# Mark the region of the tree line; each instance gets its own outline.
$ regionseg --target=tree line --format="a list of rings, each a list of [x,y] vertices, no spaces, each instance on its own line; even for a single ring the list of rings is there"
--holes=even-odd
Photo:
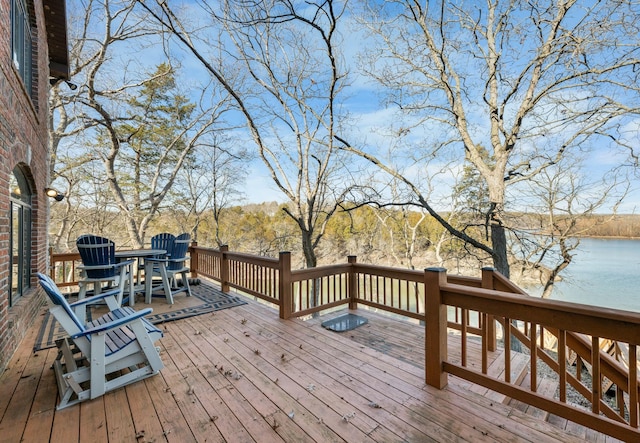
[[[402,208],[387,209],[351,204],[336,214],[327,225],[322,243],[317,252],[319,266],[344,262],[347,256],[356,255],[359,262],[414,269],[436,266],[447,268],[451,273],[478,276],[482,267],[492,265],[490,256],[470,255],[463,242],[448,233],[434,218],[422,211],[413,211]],[[179,233],[188,232],[199,246],[217,248],[226,244],[232,251],[277,258],[279,252],[290,251],[295,268],[303,268],[305,263],[297,227],[286,214],[282,203],[266,202],[261,204],[251,204],[227,207],[215,217],[212,210],[205,211],[198,220],[183,210],[162,210],[149,227],[150,236],[163,232]],[[583,237],[590,236],[624,238],[637,238],[640,231],[640,215],[593,215],[576,220]],[[71,234],[72,240],[88,231],[112,238],[120,248],[132,247],[129,237],[120,228],[118,211],[110,213],[96,209],[95,216],[103,219],[107,213],[113,221],[97,231],[91,217],[77,224]],[[515,270],[514,280],[523,284],[543,284],[549,269],[541,265],[534,273],[530,262],[523,261],[516,265],[517,259],[514,254],[512,266]],[[534,230],[548,214],[510,214],[520,221],[519,230]]]

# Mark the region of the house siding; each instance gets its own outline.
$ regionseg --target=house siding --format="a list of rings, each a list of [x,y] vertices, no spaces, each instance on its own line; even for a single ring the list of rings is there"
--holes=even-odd
[[[48,135],[47,130],[48,55],[42,0],[28,1],[35,23],[33,30],[33,72],[33,101],[29,97],[13,64],[11,54],[11,0],[0,0],[0,374],[4,371],[9,360],[37,316],[44,300],[35,279],[31,277],[31,286],[13,306],[9,308],[10,238],[10,192],[9,185],[13,167],[22,165],[30,180],[33,193],[32,208],[31,268],[33,272],[47,272],[47,239],[48,201],[43,192],[49,181]]]

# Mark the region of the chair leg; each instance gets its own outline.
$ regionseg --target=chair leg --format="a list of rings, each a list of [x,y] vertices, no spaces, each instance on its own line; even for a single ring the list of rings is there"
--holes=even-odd
[[[174,304],[172,291],[167,272],[165,264],[161,263],[159,266],[159,270],[161,275],[163,286],[165,293],[167,301],[170,305]]]
[[[185,287],[186,288],[187,296],[191,296],[192,295],[188,279],[187,275],[187,271],[183,271],[182,273],[181,271],[181,276],[184,288]]]
[[[133,270],[130,265],[122,268],[117,280],[119,293],[117,297],[117,302],[119,306],[122,306],[124,295],[125,285],[129,286],[127,290],[129,295],[129,305],[134,307],[135,301],[135,296],[133,276]]]
[[[78,307],[74,311],[78,319],[81,324],[86,324],[86,312],[87,306],[83,305]],[[87,287],[86,288],[87,282],[79,282],[79,287],[78,300],[82,300],[86,297]]]
[[[78,300],[81,300],[85,298],[86,297],[87,287],[86,288],[87,283],[82,281],[79,281],[78,283],[79,287]]]
[[[129,291],[130,295],[129,300],[129,304],[132,308],[135,304],[135,289],[133,277],[133,272],[129,272]]]
[[[92,335],[91,346],[90,382],[90,398],[93,399],[103,395],[106,391],[105,384],[106,380],[105,367],[105,334],[96,334]]]
[[[122,273],[127,272],[123,269],[120,274],[118,278],[118,289],[117,302],[119,306],[122,306],[125,284],[127,281],[127,275]]]
[[[136,322],[131,324],[131,328],[135,333],[142,351],[144,354],[147,362],[153,373],[156,373],[165,366],[164,365],[159,355],[159,348],[156,348],[145,328],[144,324],[141,322]]]
[[[144,266],[145,290],[145,303],[149,305],[152,301],[152,293],[153,289],[152,285],[153,263],[149,261],[145,260]]]

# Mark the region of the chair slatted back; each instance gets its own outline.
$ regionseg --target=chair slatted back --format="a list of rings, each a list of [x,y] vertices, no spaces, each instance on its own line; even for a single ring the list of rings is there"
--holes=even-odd
[[[156,235],[152,237],[151,242],[151,249],[161,249],[166,251],[170,251],[173,247],[173,243],[176,237],[170,233],[162,233]],[[160,256],[155,258],[165,258]]]
[[[184,259],[188,250],[190,242],[190,235],[187,233],[183,233],[176,237],[174,242],[170,251],[170,260],[167,265],[167,270],[178,270],[184,268]]]
[[[79,330],[74,332],[81,332],[85,331],[85,327],[79,320],[65,298],[60,292],[54,281],[48,276],[41,273],[36,273],[40,284],[51,301],[54,305],[62,307],[75,326]]]
[[[112,265],[116,264],[115,253],[115,246],[114,242],[106,238],[90,234],[86,234],[81,236],[76,240],[76,244],[81,257],[82,261],[85,266],[95,266]],[[86,270],[87,278],[97,279],[114,277],[116,273],[115,267],[106,269]]]

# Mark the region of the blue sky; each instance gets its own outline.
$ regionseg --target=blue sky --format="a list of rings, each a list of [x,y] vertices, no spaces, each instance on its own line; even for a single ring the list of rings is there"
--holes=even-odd
[[[357,55],[364,45],[368,44],[364,34],[355,30],[349,22],[341,31],[344,44],[343,57],[349,71],[353,74],[342,105],[351,115],[349,128],[345,132],[345,138],[356,142],[361,146],[383,157],[387,155],[386,150],[399,142],[398,137],[393,136],[394,129],[388,126],[392,122],[396,130],[404,124],[396,106],[386,107],[380,101],[380,89],[364,76],[358,74]],[[267,171],[258,159],[249,164],[244,194],[247,202],[276,201],[285,201],[284,195],[278,191]],[[597,175],[608,167],[618,164],[622,157],[606,146],[590,146],[585,171],[586,175]],[[187,89],[190,84],[202,81],[207,75],[196,59],[178,51],[174,46],[173,51],[178,54],[183,75],[183,84]],[[133,58],[138,65],[150,67],[158,63],[163,57],[163,47],[157,44],[145,46],[142,50],[137,50]],[[401,142],[419,146],[429,139],[431,132],[439,130],[437,126],[423,124]],[[632,183],[632,192],[627,198],[621,208],[621,212],[630,213],[640,206],[639,182],[635,178]],[[427,166],[419,165],[409,168],[407,174],[423,174],[428,170],[433,177],[450,160],[443,158],[440,162],[435,161]],[[462,165],[459,161],[450,175],[438,175],[437,189],[448,189],[453,181],[453,177]],[[628,123],[631,136],[629,143],[639,148],[637,125],[634,121]],[[236,131],[237,139],[242,143],[251,145],[247,135],[243,136]],[[447,192],[442,192],[435,199],[444,197]],[[402,154],[406,156],[411,154],[410,150]],[[200,18],[204,15],[193,15]],[[196,24],[190,21],[190,25]]]

